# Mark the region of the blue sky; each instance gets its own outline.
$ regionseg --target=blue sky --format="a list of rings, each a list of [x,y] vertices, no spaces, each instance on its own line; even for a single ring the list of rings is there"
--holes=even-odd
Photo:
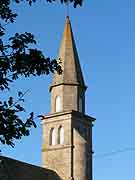
[[[114,1],[102,0],[85,1],[83,8],[74,9],[70,6],[70,17],[83,72],[86,83],[88,87],[86,95],[86,113],[97,118],[93,130],[93,149],[95,153],[93,162],[94,180],[102,179],[106,180],[123,179],[121,180],[134,179],[135,175],[134,167],[135,161],[135,145],[133,140],[135,132],[134,130],[135,124],[134,120],[135,118],[134,108],[135,100],[135,85],[134,81],[135,73],[135,25],[134,21],[135,17],[135,1],[131,0],[130,1],[124,0]],[[9,36],[17,32],[23,32],[28,31],[34,33],[38,42],[38,47],[43,50],[46,56],[57,57],[65,21],[65,8],[59,4],[55,3],[51,5],[41,1],[30,8],[25,3],[21,6],[13,6],[19,15],[15,24],[8,27]],[[26,96],[25,106],[28,108],[28,112],[33,111],[37,114],[45,114],[50,111],[50,99],[48,89],[48,87],[51,82],[51,76],[46,76],[41,78],[17,81],[17,83],[12,85],[11,94],[15,94],[16,89],[26,91],[24,90],[30,89]],[[2,150],[3,154],[20,160],[39,165],[41,164],[41,147],[42,139],[41,134],[42,132],[40,123],[37,119],[38,129],[33,129],[30,137],[24,138],[19,142],[17,142],[15,148],[3,147]]]

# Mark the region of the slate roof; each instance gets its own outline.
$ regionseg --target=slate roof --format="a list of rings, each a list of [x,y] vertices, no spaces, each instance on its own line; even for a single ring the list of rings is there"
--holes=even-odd
[[[44,168],[33,165],[26,163],[13,159],[6,157],[0,156],[0,180],[61,180],[61,179],[54,171]]]

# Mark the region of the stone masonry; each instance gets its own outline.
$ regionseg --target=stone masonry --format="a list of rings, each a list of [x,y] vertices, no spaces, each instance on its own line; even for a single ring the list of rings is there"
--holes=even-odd
[[[42,152],[43,166],[50,169],[54,170],[59,176],[63,180],[92,180],[92,123],[95,119],[89,116],[85,115],[85,97],[86,85],[85,85],[81,69],[77,52],[74,39],[70,21],[67,16],[64,31],[62,41],[59,53],[59,57],[61,61],[61,65],[63,71],[61,75],[54,74],[53,81],[50,87],[51,99],[51,110],[50,114],[46,115],[42,123],[43,125],[43,135]],[[59,142],[59,138],[63,138],[64,141],[61,145]],[[57,107],[55,106],[59,106],[59,112],[56,112]],[[59,136],[60,127],[63,130]],[[56,102],[57,97],[59,97],[59,103]],[[51,142],[53,138],[53,143]]]

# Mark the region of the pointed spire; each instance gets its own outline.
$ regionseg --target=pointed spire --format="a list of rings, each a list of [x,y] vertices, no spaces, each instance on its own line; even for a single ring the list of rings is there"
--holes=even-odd
[[[69,16],[67,16],[62,39],[61,46],[59,52],[59,56],[61,63],[62,69],[63,71],[61,75],[55,74],[54,75],[53,82],[50,88],[51,88],[54,86],[56,86],[62,84],[68,84],[81,86],[84,88],[86,87],[84,81],[80,65],[79,60],[79,59],[75,43],[74,39],[71,25],[70,21]]]

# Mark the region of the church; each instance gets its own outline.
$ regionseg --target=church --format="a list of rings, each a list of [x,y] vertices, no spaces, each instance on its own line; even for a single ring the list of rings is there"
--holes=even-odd
[[[80,65],[77,51],[72,29],[70,19],[67,15],[66,19],[63,35],[59,52],[58,59],[60,59],[62,70],[62,74],[60,75],[54,73],[53,79],[50,87],[49,87],[51,102],[51,106],[50,113],[44,116],[44,118],[42,121],[43,130],[42,149],[42,159],[43,165],[40,167],[29,164],[19,161],[15,160],[5,157],[0,156],[0,180],[67,180],[92,180],[92,128],[95,118],[92,117],[85,114],[85,94],[87,87],[85,83]]]

